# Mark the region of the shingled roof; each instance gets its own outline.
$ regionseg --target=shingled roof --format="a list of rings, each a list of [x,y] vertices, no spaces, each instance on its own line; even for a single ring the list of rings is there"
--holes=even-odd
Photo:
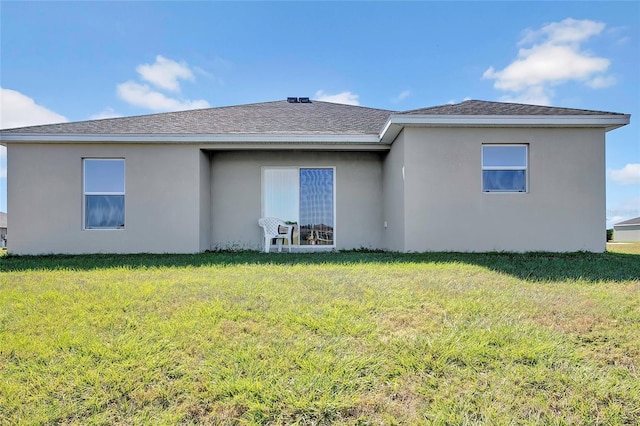
[[[285,100],[261,103],[146,115],[35,126],[4,130],[2,132],[11,133],[83,134],[228,134],[232,133],[253,134],[377,134],[389,116],[393,111],[317,101],[306,103],[290,103]]]
[[[119,139],[146,138],[203,139],[212,140],[212,134],[223,138],[235,135],[239,137],[280,138],[284,135],[314,138],[341,138],[349,139],[366,138],[370,142],[380,135],[383,143],[390,143],[404,125],[443,125],[442,120],[450,120],[444,125],[532,125],[532,120],[522,121],[517,117],[538,118],[547,125],[549,120],[563,119],[552,125],[590,125],[596,127],[604,127],[609,130],[629,123],[629,116],[617,113],[576,109],[472,100],[452,104],[401,112],[357,106],[318,101],[293,103],[284,100],[278,101],[126,117],[34,126],[1,130],[0,140],[78,140],[84,137]]]
[[[401,112],[401,114],[414,115],[463,115],[467,116],[490,115],[500,115],[504,116],[515,115],[528,116],[551,115],[624,115],[619,113],[579,109],[555,107],[510,103],[475,100],[468,100],[457,104],[450,104]]]

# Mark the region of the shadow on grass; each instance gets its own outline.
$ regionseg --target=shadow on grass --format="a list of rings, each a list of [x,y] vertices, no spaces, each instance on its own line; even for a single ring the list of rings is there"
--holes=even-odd
[[[120,268],[137,269],[161,267],[191,267],[237,265],[254,265],[325,264],[342,265],[376,263],[414,263],[418,264],[437,263],[454,263],[478,265],[497,272],[508,274],[521,279],[533,281],[550,281],[582,279],[590,282],[640,280],[640,255],[607,252],[603,253],[458,253],[439,252],[427,253],[405,253],[354,251],[323,253],[287,254],[267,254],[256,252],[247,251],[243,252],[218,252],[194,254],[132,254],[128,255],[112,254],[78,255],[14,256],[0,256],[0,274],[13,271],[60,270],[89,270],[109,268]]]

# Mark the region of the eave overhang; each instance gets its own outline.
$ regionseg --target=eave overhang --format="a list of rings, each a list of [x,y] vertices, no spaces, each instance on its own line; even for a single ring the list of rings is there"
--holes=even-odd
[[[278,134],[274,133],[264,134],[231,133],[221,134],[81,134],[25,133],[12,132],[0,134],[0,144],[13,143],[43,143],[66,144],[101,143],[144,144],[193,144],[209,146],[213,149],[228,149],[232,148],[243,149],[255,148],[264,145],[272,148],[276,146],[296,146],[296,149],[303,149],[307,146],[311,149],[316,149],[320,146],[340,146],[344,149],[351,147],[355,149],[389,149],[388,145],[380,143],[379,136],[374,134]]]
[[[529,116],[523,115],[472,115],[423,115],[391,114],[380,134],[380,143],[392,143],[404,127],[511,127],[534,128],[604,128],[606,132],[629,124],[631,115],[557,115],[547,116],[533,115]]]

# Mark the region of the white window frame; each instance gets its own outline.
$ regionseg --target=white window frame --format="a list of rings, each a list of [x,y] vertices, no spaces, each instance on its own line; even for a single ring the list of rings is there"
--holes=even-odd
[[[480,180],[481,192],[485,194],[525,194],[529,192],[529,144],[525,143],[511,143],[507,144],[499,143],[483,143],[481,147],[481,165]],[[508,171],[524,170],[525,174],[524,185],[525,186],[524,191],[504,190],[501,191],[497,190],[485,190],[484,185],[484,171],[491,171],[489,170]],[[484,166],[484,147],[525,147],[525,166]]]
[[[336,248],[337,235],[336,231],[337,227],[337,215],[336,210],[337,188],[336,166],[315,166],[261,166],[261,217],[265,217],[265,193],[266,191],[265,170],[274,169],[285,169],[296,170],[299,180],[300,170],[303,169],[331,169],[333,174],[333,201],[332,199],[333,207],[333,244],[329,245],[303,245],[299,244],[300,239],[299,228],[298,231],[298,244],[292,244],[292,247],[302,249],[317,250],[321,250],[325,249],[330,250]],[[297,225],[300,225],[299,211],[300,207],[298,204],[298,210]],[[300,193],[300,186],[298,180],[298,198]]]
[[[126,163],[125,158],[111,157],[106,158],[96,157],[86,157],[82,159],[82,226],[82,230],[95,231],[111,231],[124,230],[126,226]],[[86,196],[99,195],[106,196],[113,195],[125,197],[125,207],[124,216],[125,218],[123,226],[111,227],[86,227],[86,202],[87,204]],[[86,188],[87,179],[86,172],[86,161],[120,161],[124,164],[123,171],[123,192],[115,191],[117,192],[87,191]]]

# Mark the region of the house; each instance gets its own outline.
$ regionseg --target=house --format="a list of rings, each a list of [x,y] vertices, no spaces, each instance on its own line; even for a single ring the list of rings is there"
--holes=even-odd
[[[0,212],[0,247],[6,247],[7,237],[7,213],[3,212]]]
[[[614,233],[613,238],[615,242],[640,242],[640,216],[635,218],[631,219],[613,225]]]
[[[406,252],[439,251],[605,251],[605,132],[629,124],[628,114],[472,100],[461,103],[401,112],[323,102],[300,97],[287,100],[168,113],[17,128],[0,131],[0,142],[8,148],[8,208],[12,218],[9,251],[16,254],[117,252],[167,252],[190,253],[213,249],[260,249],[263,236],[256,220],[270,215],[297,225],[296,250],[314,250],[367,248]]]

